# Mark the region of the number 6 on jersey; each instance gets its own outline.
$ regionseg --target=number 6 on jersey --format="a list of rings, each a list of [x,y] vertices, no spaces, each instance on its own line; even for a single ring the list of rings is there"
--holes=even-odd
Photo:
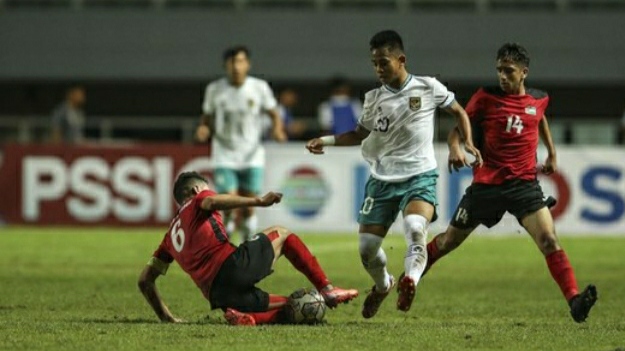
[[[181,252],[184,246],[185,240],[185,235],[184,231],[181,227],[180,229],[181,224],[181,220],[179,218],[174,224],[172,227],[171,232],[171,240],[175,250],[178,252]]]

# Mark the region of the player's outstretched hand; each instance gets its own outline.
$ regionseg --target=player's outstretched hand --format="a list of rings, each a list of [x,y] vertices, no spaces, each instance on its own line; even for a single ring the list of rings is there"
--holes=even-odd
[[[475,159],[473,163],[466,166],[473,167],[481,167],[483,164],[483,160],[480,151],[471,143],[465,143],[465,148],[466,152],[467,152],[474,156]]]
[[[450,174],[454,171],[459,171],[463,166],[468,166],[468,162],[464,153],[459,147],[452,147],[449,152],[448,163],[448,169]]]
[[[324,149],[323,151],[324,146],[323,141],[319,138],[316,138],[309,140],[306,145],[306,147],[309,151],[310,153],[315,154],[324,154]]]
[[[541,172],[546,175],[550,175],[554,173],[557,169],[557,164],[555,156],[548,156],[544,164],[541,169]]]
[[[261,200],[260,205],[262,207],[267,207],[280,202],[283,195],[282,193],[274,192],[269,192],[263,196],[260,200]]]

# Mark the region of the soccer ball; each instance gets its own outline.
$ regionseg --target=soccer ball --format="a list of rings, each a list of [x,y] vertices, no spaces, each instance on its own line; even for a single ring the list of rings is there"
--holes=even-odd
[[[288,321],[295,324],[316,324],[322,322],[326,312],[327,307],[323,297],[316,289],[311,289],[301,288],[289,295],[285,309]]]

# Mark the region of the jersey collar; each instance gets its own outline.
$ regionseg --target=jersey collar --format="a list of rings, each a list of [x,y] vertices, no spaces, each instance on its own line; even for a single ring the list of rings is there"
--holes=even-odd
[[[383,85],[386,89],[393,93],[397,93],[403,90],[411,80],[412,80],[413,76],[412,74],[408,74],[408,75],[404,82],[399,89],[394,89],[391,87],[387,85]]]

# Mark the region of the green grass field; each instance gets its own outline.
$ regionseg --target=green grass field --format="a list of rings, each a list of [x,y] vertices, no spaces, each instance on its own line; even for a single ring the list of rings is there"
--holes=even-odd
[[[440,262],[420,284],[413,308],[406,315],[395,310],[396,293],[391,294],[375,318],[365,321],[359,314],[365,291],[372,284],[359,263],[356,235],[302,236],[336,285],[359,288],[362,297],[327,313],[327,324],[316,326],[267,326],[252,328],[226,326],[220,311],[211,311],[199,291],[177,266],[172,267],[166,277],[159,279],[160,292],[174,314],[186,320],[187,324],[171,325],[159,323],[137,289],[136,282],[139,273],[162,237],[162,230],[143,229],[29,228],[2,228],[0,236],[0,350],[149,350],[479,350],[625,350],[625,238],[566,238],[562,240],[574,267],[581,287],[592,281],[599,287],[600,299],[587,322],[581,325],[573,322],[559,290],[550,277],[543,259],[529,238],[521,235],[503,238],[472,237],[459,250]],[[275,273],[260,285],[273,293],[288,294],[297,288],[311,285],[282,258]],[[397,235],[388,237],[384,245],[393,274],[398,275],[403,264],[403,238]]]

